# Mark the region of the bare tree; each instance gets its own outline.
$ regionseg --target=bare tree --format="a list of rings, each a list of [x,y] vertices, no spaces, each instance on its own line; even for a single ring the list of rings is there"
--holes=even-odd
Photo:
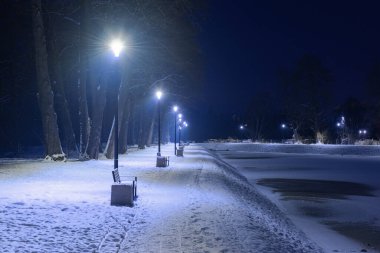
[[[38,91],[38,98],[41,114],[45,146],[47,157],[53,160],[65,160],[65,155],[62,150],[57,122],[57,117],[54,108],[54,96],[51,88],[49,75],[47,51],[45,33],[43,22],[42,13],[41,15],[42,9],[41,0],[32,0],[33,33],[34,34],[35,50],[36,72]]]

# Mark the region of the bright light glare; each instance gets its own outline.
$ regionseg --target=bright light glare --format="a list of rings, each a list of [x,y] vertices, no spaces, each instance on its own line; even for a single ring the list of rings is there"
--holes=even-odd
[[[180,120],[182,118],[182,114],[180,114],[178,116]]]
[[[284,124],[281,125],[282,128],[286,128],[286,125]]]
[[[174,106],[173,109],[174,112],[177,112],[178,110],[178,106]]]
[[[245,128],[244,127],[243,125],[240,125],[240,128],[241,130]]]
[[[157,91],[156,94],[157,99],[160,100],[163,94],[161,91]]]
[[[341,123],[337,123],[337,126],[340,127],[341,125]]]
[[[124,46],[122,41],[118,39],[113,40],[110,44],[110,47],[113,52],[115,57],[119,57],[122,50],[123,50]]]

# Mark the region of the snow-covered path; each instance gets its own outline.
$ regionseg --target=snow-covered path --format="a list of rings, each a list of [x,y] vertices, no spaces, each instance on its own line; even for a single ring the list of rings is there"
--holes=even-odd
[[[138,188],[139,197],[134,208],[109,206],[110,193],[112,161],[104,160],[99,161],[56,163],[44,162],[0,163],[0,252],[318,252],[317,247],[311,242],[269,201],[263,197],[240,176],[212,157],[199,146],[186,147],[184,158],[171,157],[171,166],[167,168],[154,168],[155,149],[148,149],[134,152],[121,157],[119,166],[122,174],[136,175],[139,179]],[[164,146],[163,155],[170,155],[173,146]]]

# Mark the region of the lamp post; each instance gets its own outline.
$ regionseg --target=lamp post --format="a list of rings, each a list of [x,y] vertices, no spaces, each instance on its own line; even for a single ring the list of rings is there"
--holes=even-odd
[[[117,95],[115,108],[115,112],[114,131],[114,138],[115,136],[114,143],[114,169],[117,169],[118,167],[118,109],[119,95],[117,90]],[[118,39],[116,39],[112,41],[109,46],[113,53],[115,58],[119,58],[120,55],[122,50],[123,50],[124,46],[122,41]]]
[[[177,151],[176,144],[176,137],[177,133],[176,135],[177,121],[177,116],[178,106],[174,106],[173,109],[175,117],[174,124],[174,155],[176,155],[176,149]]]
[[[160,104],[162,103],[160,103],[162,95],[162,93],[159,89],[156,93],[156,96],[158,100],[158,151],[157,156],[161,156],[161,128],[160,123],[161,119],[159,118],[161,118],[160,113],[161,115],[160,111],[161,113]]]
[[[287,127],[286,124],[282,123],[281,126],[282,132],[281,130],[282,137],[282,141],[280,142],[284,143],[284,137],[285,133],[284,133]]]
[[[367,132],[368,131],[364,129],[360,129],[362,130],[359,130],[359,136],[361,140],[365,139]]]
[[[344,141],[345,135],[345,117],[343,116],[341,116],[340,119],[341,120],[337,122],[336,125],[338,129],[338,135],[340,135],[340,144],[342,144],[346,141]]]

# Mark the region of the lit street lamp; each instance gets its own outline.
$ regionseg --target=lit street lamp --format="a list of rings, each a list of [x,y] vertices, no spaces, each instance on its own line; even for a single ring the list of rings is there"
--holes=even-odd
[[[161,130],[160,121],[161,115],[160,117],[161,112],[160,105],[162,103],[160,103],[162,95],[162,93],[159,89],[156,93],[156,96],[158,100],[158,151],[157,156],[161,156]]]
[[[359,130],[359,137],[362,139],[364,139],[367,133],[367,130],[363,129]]]
[[[119,95],[117,90],[117,96],[116,101],[115,112],[114,131],[114,138],[115,136],[114,143],[114,169],[117,169],[118,167],[118,109]],[[117,58],[120,56],[122,49],[123,51],[124,46],[123,42],[120,40],[116,39],[112,41],[109,46],[113,53],[116,59]]]
[[[174,126],[174,155],[176,155],[176,149],[177,151],[176,142],[176,137],[177,133],[175,132],[177,132],[176,127],[177,129],[177,116],[178,106],[174,106],[173,109],[175,115]]]
[[[184,127],[188,127],[188,125],[186,121],[183,121],[182,123],[182,117],[181,119],[180,117],[179,122],[183,124],[179,125],[179,140],[178,142],[180,147],[181,143],[181,136],[182,128]]]
[[[346,132],[345,129],[346,131],[345,122],[345,118],[346,117],[342,116],[340,117],[340,121],[337,122],[336,125],[338,129],[338,134],[340,138],[340,143],[343,144],[345,136],[346,136]]]
[[[282,132],[281,130],[282,140],[281,142],[284,143],[285,133],[284,133],[287,127],[285,123],[282,123],[281,126]]]

